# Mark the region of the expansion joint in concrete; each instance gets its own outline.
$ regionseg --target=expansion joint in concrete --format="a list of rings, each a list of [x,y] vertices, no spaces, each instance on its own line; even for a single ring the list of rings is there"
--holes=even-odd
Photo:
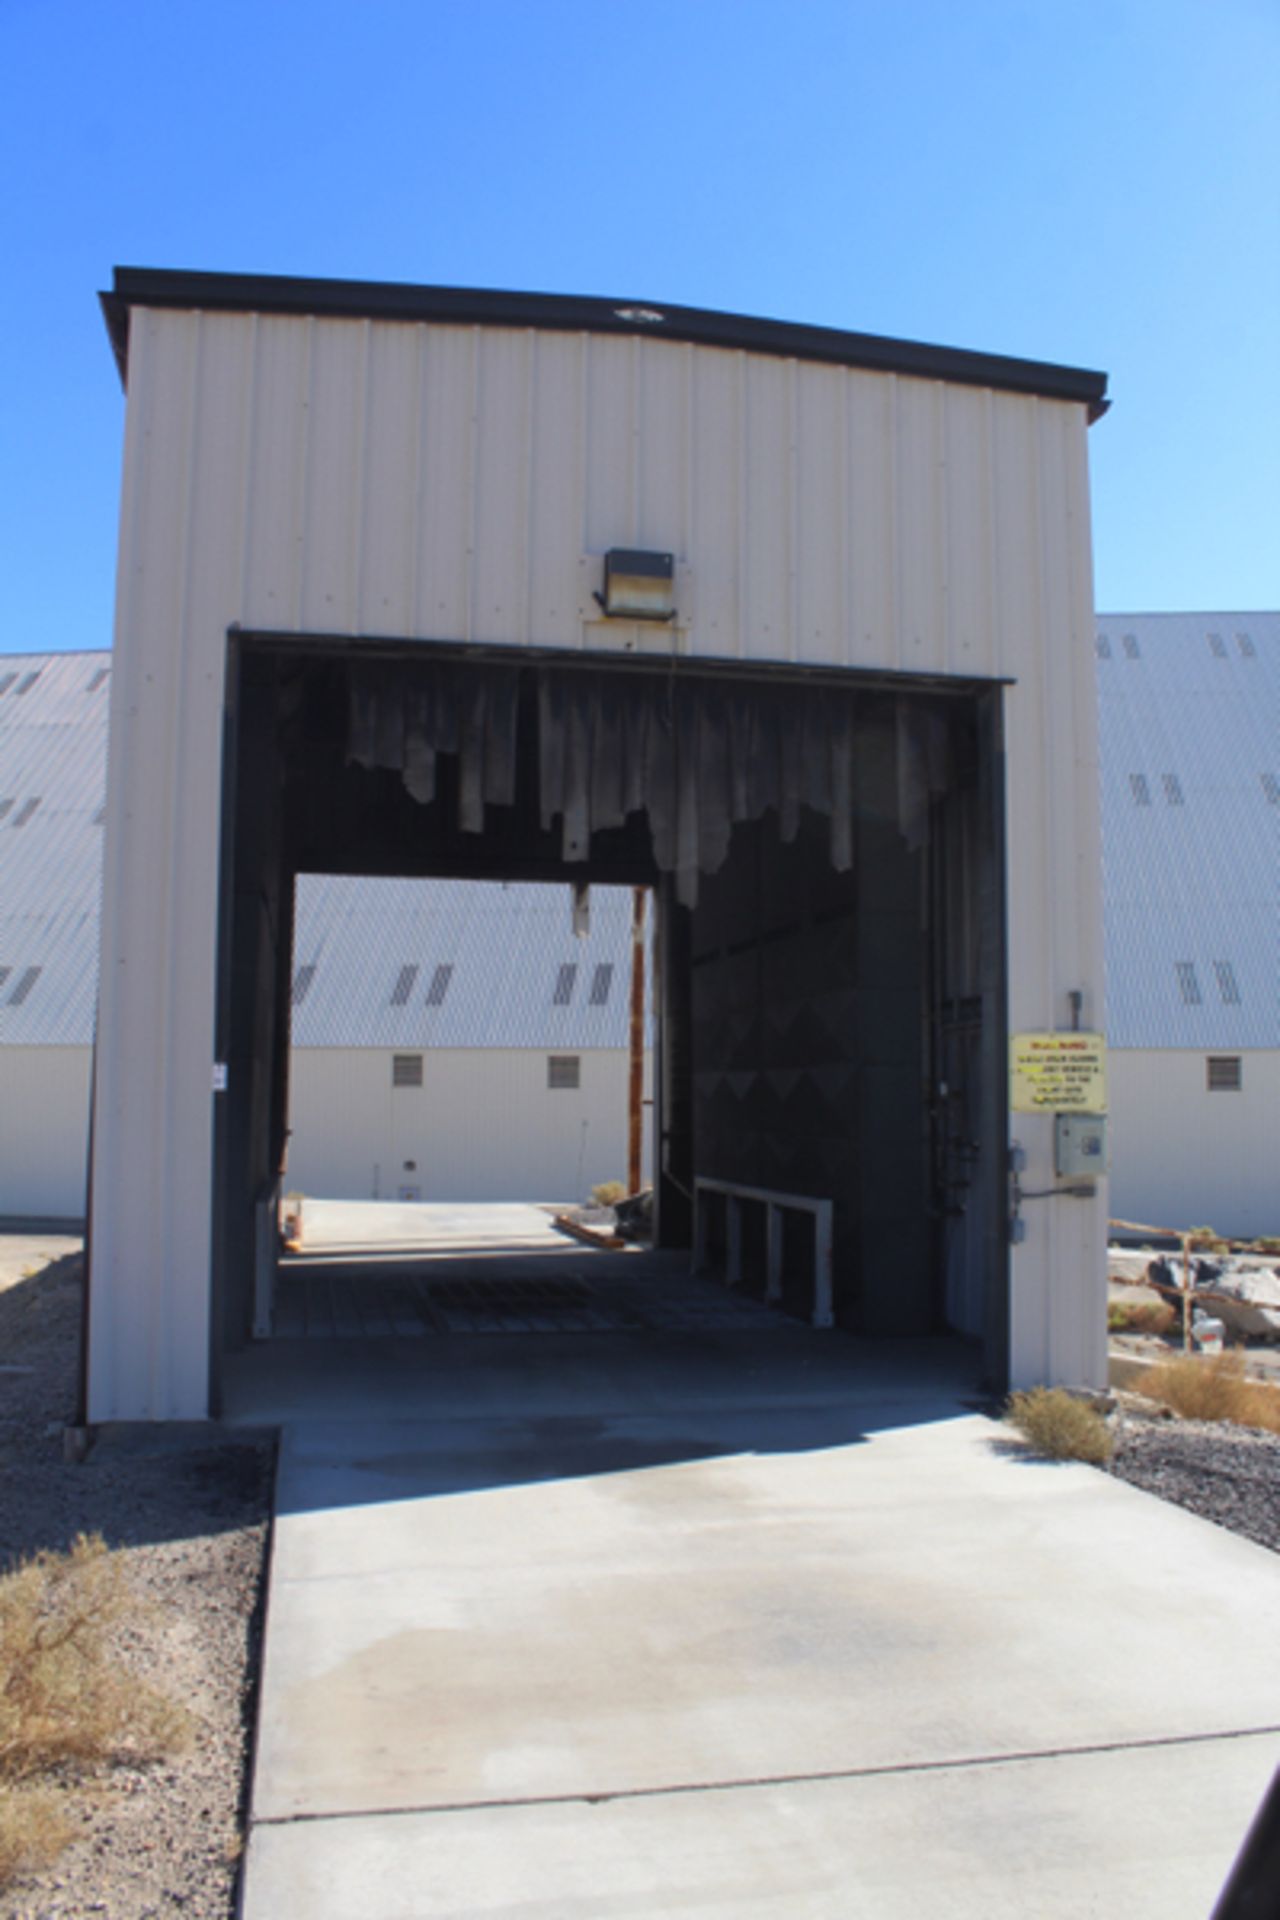
[[[1195,1733],[967,1756],[947,1760],[921,1761],[703,1781],[675,1782],[595,1793],[584,1792],[502,1797],[407,1806],[370,1807],[251,1817],[251,1828],[285,1827],[323,1822],[458,1814],[553,1806],[590,1806],[685,1796],[748,1791],[925,1774],[945,1774],[1121,1753],[1177,1749],[1280,1736],[1280,1723]]]

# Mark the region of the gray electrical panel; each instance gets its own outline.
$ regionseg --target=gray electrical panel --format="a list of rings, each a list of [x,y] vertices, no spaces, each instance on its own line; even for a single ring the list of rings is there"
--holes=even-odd
[[[1090,1178],[1103,1176],[1107,1171],[1107,1140],[1105,1115],[1073,1114],[1057,1114],[1055,1124],[1055,1171],[1058,1177]]]

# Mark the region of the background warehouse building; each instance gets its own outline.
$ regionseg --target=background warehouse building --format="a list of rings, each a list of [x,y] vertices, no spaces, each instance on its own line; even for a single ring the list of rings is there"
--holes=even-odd
[[[1280,1218],[1276,1150],[1280,1095],[1280,772],[1280,614],[1101,615],[1095,639],[1101,732],[1113,1208],[1119,1217],[1160,1225],[1212,1224],[1238,1236],[1275,1232]],[[289,1183],[309,1193],[374,1198],[417,1188],[425,1198],[573,1198],[625,1166],[626,998],[631,902],[626,892],[596,890],[587,941],[572,938],[563,889],[302,875],[299,885]],[[0,1216],[78,1219],[83,1213],[98,930],[110,653],[0,656]],[[577,966],[566,1004],[555,1005],[564,964]],[[426,1061],[421,1086],[396,1087],[416,1074],[404,1053]],[[421,970],[404,994],[402,966]]]

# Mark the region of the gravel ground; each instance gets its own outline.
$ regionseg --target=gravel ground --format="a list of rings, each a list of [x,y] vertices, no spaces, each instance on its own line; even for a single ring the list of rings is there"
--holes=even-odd
[[[64,1549],[80,1531],[99,1532],[121,1555],[140,1606],[118,1641],[120,1654],[193,1711],[197,1731],[188,1751],[152,1768],[119,1768],[70,1793],[77,1836],[53,1868],[0,1894],[0,1920],[75,1920],[104,1913],[111,1920],[233,1920],[259,1640],[261,1591],[269,1513],[272,1447],[265,1438],[210,1446],[196,1430],[100,1440],[83,1466],[62,1457],[62,1430],[74,1417],[81,1288],[78,1242],[0,1235],[0,1565],[45,1547]],[[1170,1419],[1127,1392],[1118,1397],[1113,1475],[1280,1552],[1280,1436]]]
[[[114,1637],[119,1656],[192,1711],[195,1735],[185,1751],[158,1765],[116,1768],[67,1791],[67,1809],[77,1836],[52,1868],[0,1892],[3,1920],[62,1920],[105,1913],[112,1920],[228,1920],[234,1910],[242,1828],[242,1800],[258,1653],[260,1592],[268,1525],[272,1447],[263,1439],[218,1446],[190,1433],[101,1440],[82,1466],[63,1461],[61,1430],[74,1418],[82,1269],[76,1243],[0,1238],[0,1564],[44,1548],[65,1549],[79,1532],[97,1532],[118,1549],[138,1606]]]
[[[1114,1476],[1280,1553],[1280,1436],[1234,1426],[1179,1420],[1154,1411],[1136,1395],[1118,1395],[1115,1453],[1108,1469]]]

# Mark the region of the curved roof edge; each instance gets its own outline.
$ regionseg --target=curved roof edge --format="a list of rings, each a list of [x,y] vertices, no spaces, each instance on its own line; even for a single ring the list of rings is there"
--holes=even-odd
[[[1085,405],[1091,422],[1108,409],[1106,373],[814,326],[636,300],[211,272],[117,267],[111,292],[100,295],[121,379],[127,384],[129,322],[132,306],[482,325],[641,336],[903,374],[1075,402]]]

